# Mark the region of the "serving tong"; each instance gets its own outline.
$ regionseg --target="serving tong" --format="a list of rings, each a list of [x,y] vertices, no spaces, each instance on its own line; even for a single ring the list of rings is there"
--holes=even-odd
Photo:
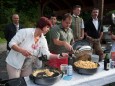
[[[29,67],[34,65],[35,69],[37,69],[37,67],[35,65],[37,60],[40,59],[38,60],[42,61],[42,67],[43,69],[46,65],[47,60],[48,62],[47,57],[47,55],[43,55],[43,53],[41,57],[35,56],[37,55],[32,54],[29,58],[26,58],[22,67],[22,70]]]

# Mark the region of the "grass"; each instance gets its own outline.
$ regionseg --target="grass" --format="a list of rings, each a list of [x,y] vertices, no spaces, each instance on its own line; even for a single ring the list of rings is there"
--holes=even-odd
[[[5,39],[1,39],[0,37],[0,44],[5,43],[6,43],[6,40]]]

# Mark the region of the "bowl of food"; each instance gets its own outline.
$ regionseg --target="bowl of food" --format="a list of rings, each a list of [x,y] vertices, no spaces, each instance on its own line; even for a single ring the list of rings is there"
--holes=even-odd
[[[60,80],[63,76],[63,74],[60,70],[56,69],[51,69],[46,68],[42,69],[38,69],[34,71],[33,72],[30,76],[30,78],[34,83],[39,85],[48,86],[52,85]]]
[[[89,75],[96,73],[99,66],[99,64],[95,62],[89,61],[84,61],[80,60],[75,62],[74,61],[73,67],[74,71],[80,74],[84,74]]]

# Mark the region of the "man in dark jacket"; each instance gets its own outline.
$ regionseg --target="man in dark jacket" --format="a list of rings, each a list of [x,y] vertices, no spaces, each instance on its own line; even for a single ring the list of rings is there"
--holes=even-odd
[[[103,35],[103,31],[102,27],[101,22],[98,18],[99,13],[99,9],[95,8],[92,10],[91,16],[92,15],[91,19],[88,20],[85,24],[85,34],[86,38],[91,42],[89,43],[92,43],[95,53],[99,55],[99,61],[101,61],[103,57],[103,52],[101,48],[100,40],[101,40]]]
[[[10,41],[19,29],[23,28],[23,26],[19,24],[19,15],[17,14],[13,14],[12,17],[12,23],[7,25],[4,31],[6,42],[7,40],[7,50],[10,51],[11,50],[8,44],[9,44]]]

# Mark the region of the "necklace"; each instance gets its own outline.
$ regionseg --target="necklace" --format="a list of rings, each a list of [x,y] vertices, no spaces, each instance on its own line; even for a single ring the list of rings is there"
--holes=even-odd
[[[35,44],[38,42],[39,38],[40,37],[34,37]]]

